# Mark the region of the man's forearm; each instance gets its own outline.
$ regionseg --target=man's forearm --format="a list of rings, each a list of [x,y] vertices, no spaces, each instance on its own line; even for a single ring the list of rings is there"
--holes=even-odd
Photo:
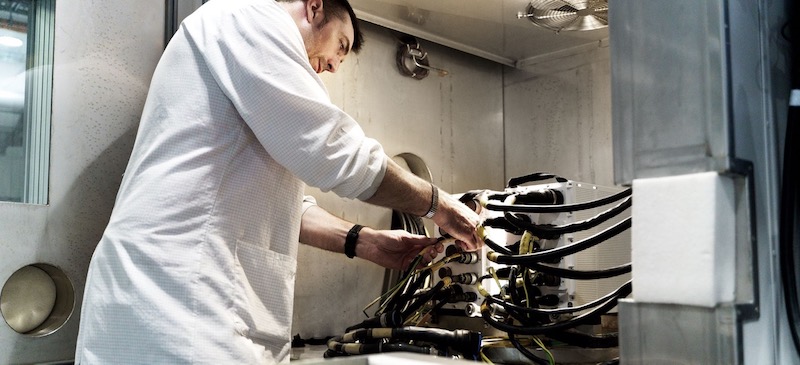
[[[432,191],[430,183],[404,170],[395,162],[389,159],[387,164],[387,168],[383,180],[375,194],[365,201],[371,204],[387,207],[400,211],[418,216],[422,216],[427,213],[431,206]]]

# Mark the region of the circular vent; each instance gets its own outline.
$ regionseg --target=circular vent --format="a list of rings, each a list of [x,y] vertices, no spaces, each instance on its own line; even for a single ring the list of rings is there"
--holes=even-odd
[[[527,8],[527,12],[524,16],[537,25],[558,32],[566,30],[573,31],[592,30],[607,27],[608,23],[608,4],[607,0],[535,0],[530,2]]]

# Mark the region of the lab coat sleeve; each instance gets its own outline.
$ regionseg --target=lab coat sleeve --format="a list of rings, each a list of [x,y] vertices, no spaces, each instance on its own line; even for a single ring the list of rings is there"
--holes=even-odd
[[[302,38],[292,18],[278,5],[271,1],[261,1],[247,7],[225,8],[226,14],[201,21],[215,21],[219,24],[204,24],[195,40],[203,51],[202,55],[219,85],[270,156],[308,184],[347,198],[367,199],[374,194],[383,178],[388,160],[379,142],[366,137],[362,129],[352,118],[331,102],[326,89],[310,65]]]
[[[316,199],[312,196],[306,195],[303,200],[301,213],[302,211],[303,215],[306,211],[306,210],[313,206],[317,205]]]

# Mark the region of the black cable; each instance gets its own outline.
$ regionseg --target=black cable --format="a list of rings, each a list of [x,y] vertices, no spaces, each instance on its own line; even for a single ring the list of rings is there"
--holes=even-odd
[[[632,267],[630,263],[605,269],[584,271],[554,267],[538,263],[528,263],[524,265],[540,272],[557,276],[568,279],[585,280],[589,280],[609,278],[625,274],[631,272]]]
[[[586,202],[560,205],[530,205],[516,204],[494,203],[487,203],[485,208],[495,211],[507,211],[529,213],[545,213],[568,212],[596,208],[619,200],[632,194],[632,189],[629,188],[609,196],[591,201]]]
[[[533,234],[540,237],[545,236],[550,236],[576,232],[593,228],[604,222],[618,215],[632,206],[632,197],[629,196],[618,205],[603,212],[591,218],[581,221],[558,226],[537,224],[529,222],[517,216],[511,212],[505,212],[504,216],[507,222],[518,229],[530,231]]]
[[[552,178],[559,182],[567,182],[568,180],[559,176],[553,174],[542,172],[538,172],[519,177],[515,177],[510,179],[507,184],[507,188],[514,188],[520,185],[527,183],[539,181],[547,180]]]
[[[610,299],[620,296],[620,293],[630,292],[632,284],[633,282],[629,281],[624,284],[613,291],[593,301],[580,306],[548,309],[523,307],[515,304],[507,302],[495,297],[486,297],[485,299],[492,303],[502,306],[509,312],[513,311],[524,312],[547,315],[558,314],[573,313],[596,307]]]
[[[405,307],[414,294],[424,283],[427,278],[431,274],[430,270],[425,270],[419,273],[417,278],[410,282],[409,286],[406,286],[405,291],[394,297],[387,308],[392,309],[399,309]]]
[[[491,316],[489,308],[485,301],[481,308],[481,312],[484,319],[488,324],[495,328],[508,333],[531,335],[545,334],[555,331],[559,331],[575,327],[595,319],[616,306],[618,298],[625,297],[630,294],[630,290],[621,291],[618,297],[613,297],[591,311],[568,320],[539,326],[519,326],[511,325],[497,321]],[[522,319],[515,317],[518,321]]]
[[[521,235],[523,232],[523,230],[512,224],[504,217],[496,217],[494,218],[487,218],[483,223],[483,227],[488,227],[501,229],[509,233],[516,235]]]
[[[527,254],[517,255],[502,255],[495,253],[491,253],[487,254],[488,258],[492,261],[502,264],[524,264],[562,257],[587,249],[603,242],[608,239],[613,237],[631,227],[632,218],[629,217],[594,235],[572,244],[559,247],[552,249]]]
[[[419,348],[432,349],[449,347],[460,353],[473,357],[478,354],[481,346],[482,337],[481,333],[462,329],[450,330],[435,328],[408,326],[410,327],[384,328],[375,328],[359,329],[331,339],[328,343],[329,349],[350,354],[359,354],[395,351],[404,351],[403,346],[397,347],[385,347],[389,345],[398,345],[397,341],[414,341],[417,346],[423,343],[430,343],[437,347],[411,347],[413,353]]]
[[[497,243],[487,237],[486,236],[483,240],[486,245],[487,246],[496,252],[499,252],[505,255],[512,255],[515,253],[509,249],[508,248]]]
[[[408,306],[402,313],[403,321],[407,320],[411,314],[415,312],[419,309],[432,298],[444,287],[444,281],[439,281],[429,292],[424,295],[408,305]]]
[[[377,316],[373,317],[363,321],[360,323],[347,328],[345,331],[346,333],[358,329],[366,328],[387,327],[394,327],[402,325],[403,321],[403,317],[399,311],[390,311]]]
[[[341,337],[335,337],[328,342],[328,346],[330,351],[325,353],[325,357],[335,357],[341,354],[350,355],[371,354],[389,352],[408,352],[424,354],[446,356],[446,353],[429,346],[418,346],[405,343],[386,343],[380,342],[373,344],[367,344],[345,343],[341,342]]]
[[[572,329],[563,331],[547,333],[549,338],[575,346],[586,348],[611,348],[619,346],[619,333],[615,332],[602,334],[591,334]]]
[[[515,348],[527,358],[537,364],[544,365],[549,365],[549,361],[538,357],[526,348],[518,341],[513,333],[508,333],[509,340]]]
[[[517,266],[510,266],[509,274],[507,281],[507,292],[511,299],[512,303],[521,303],[521,299],[518,293],[516,286]]]

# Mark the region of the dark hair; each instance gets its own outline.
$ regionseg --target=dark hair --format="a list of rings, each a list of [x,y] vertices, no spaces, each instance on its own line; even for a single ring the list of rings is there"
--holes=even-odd
[[[350,18],[354,29],[354,40],[351,49],[354,53],[358,53],[361,49],[364,41],[363,34],[360,29],[358,20],[348,0],[323,0],[323,9],[325,9],[328,14],[335,16],[341,19],[344,19],[344,12],[346,11]]]
[[[354,39],[350,49],[355,53],[357,53],[361,50],[364,40],[364,36],[360,29],[358,20],[348,0],[323,0],[323,8],[326,15],[323,24],[327,23],[328,20],[327,15],[332,15],[343,20],[345,19],[345,12],[349,15],[354,31]],[[308,1],[306,0],[275,0],[281,2]]]

